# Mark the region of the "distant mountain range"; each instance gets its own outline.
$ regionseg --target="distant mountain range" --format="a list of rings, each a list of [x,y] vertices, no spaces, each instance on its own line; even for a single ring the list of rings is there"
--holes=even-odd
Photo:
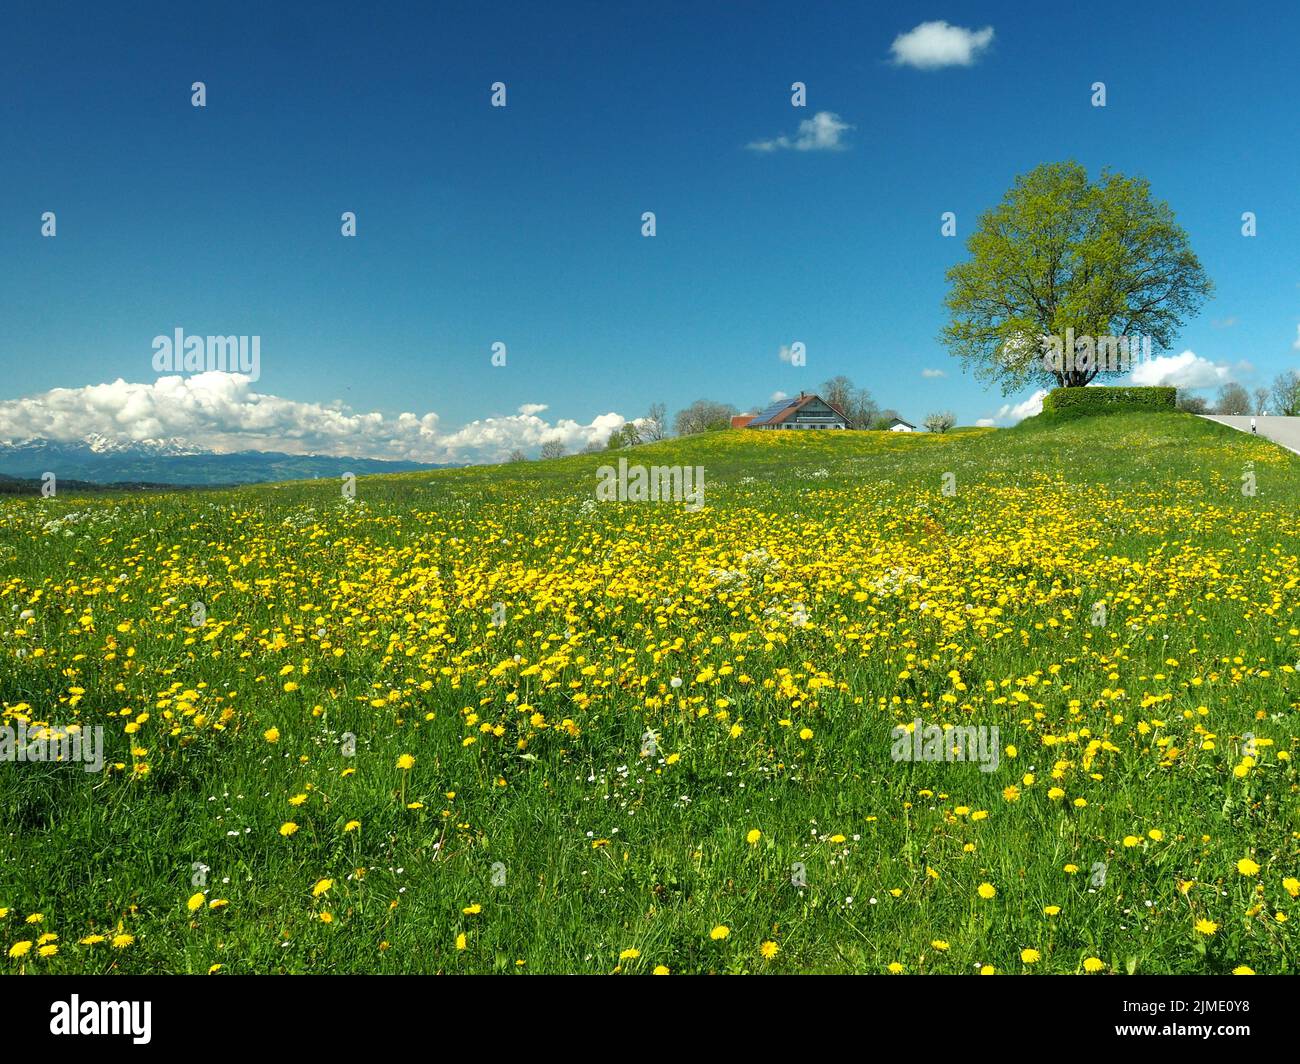
[[[76,441],[56,441],[42,438],[0,443],[0,476],[22,480],[39,479],[45,472],[53,472],[60,482],[85,481],[93,484],[201,486],[242,484],[324,477],[341,477],[344,473],[367,474],[446,468],[450,465],[318,455],[296,455],[273,452],[245,451],[219,454],[177,438],[136,441],[115,440],[97,433]]]

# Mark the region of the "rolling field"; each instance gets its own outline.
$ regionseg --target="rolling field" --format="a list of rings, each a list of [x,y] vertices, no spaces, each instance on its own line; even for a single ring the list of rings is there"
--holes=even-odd
[[[360,478],[350,501],[336,479],[179,494],[0,501],[0,703],[8,726],[102,728],[106,765],[0,762],[0,969],[12,972],[854,972],[1139,973],[1296,972],[1299,882],[1300,459],[1265,442],[1183,414],[1144,413],[933,435],[728,432],[540,463]],[[595,502],[596,468],[622,456],[632,464],[704,467],[706,504]],[[895,727],[997,727],[996,762],[898,761]]]

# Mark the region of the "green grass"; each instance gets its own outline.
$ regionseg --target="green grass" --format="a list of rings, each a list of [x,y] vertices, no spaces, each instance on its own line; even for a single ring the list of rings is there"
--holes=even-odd
[[[57,954],[2,959],[13,972],[436,972],[847,971],[1078,971],[1089,956],[1116,972],[1295,971],[1294,901],[1283,881],[1300,875],[1297,802],[1297,514],[1300,462],[1267,442],[1180,413],[1114,414],[944,435],[728,432],[552,462],[362,478],[349,504],[333,479],[203,493],[0,501],[0,698],[7,718],[104,727],[111,771],[97,776],[68,765],[0,764],[0,946],[58,933]],[[891,761],[892,727],[915,718],[1000,728],[1000,768]],[[707,505],[594,503],[595,469],[621,456],[636,464],[704,466]],[[124,948],[77,943],[90,933],[135,936]],[[190,626],[193,601],[206,604],[206,626]],[[229,905],[187,911],[194,894]],[[658,733],[655,753],[640,756],[647,727]],[[1242,772],[1248,731],[1260,745]]]

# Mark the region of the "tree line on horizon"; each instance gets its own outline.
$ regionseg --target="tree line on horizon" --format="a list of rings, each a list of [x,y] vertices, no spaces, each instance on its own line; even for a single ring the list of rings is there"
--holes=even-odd
[[[1252,393],[1239,383],[1229,383],[1221,386],[1212,402],[1203,397],[1180,390],[1177,397],[1177,408],[1189,413],[1244,416],[1249,415],[1300,416],[1300,373],[1292,369],[1277,376],[1270,388],[1258,387]]]

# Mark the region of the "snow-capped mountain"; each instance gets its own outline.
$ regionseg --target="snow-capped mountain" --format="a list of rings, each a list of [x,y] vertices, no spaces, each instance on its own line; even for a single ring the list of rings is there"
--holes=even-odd
[[[130,441],[93,433],[77,441],[57,441],[38,437],[15,441],[0,441],[0,477],[35,480],[52,471],[60,480],[86,481],[99,484],[130,483],[189,485],[221,484],[225,485],[322,477],[439,468],[443,466],[404,461],[251,451],[220,453],[196,446],[181,438]]]
[[[82,442],[95,454],[120,454],[189,455],[207,453],[204,448],[198,447],[179,437],[134,441],[117,439],[98,433],[92,433],[82,438]]]

